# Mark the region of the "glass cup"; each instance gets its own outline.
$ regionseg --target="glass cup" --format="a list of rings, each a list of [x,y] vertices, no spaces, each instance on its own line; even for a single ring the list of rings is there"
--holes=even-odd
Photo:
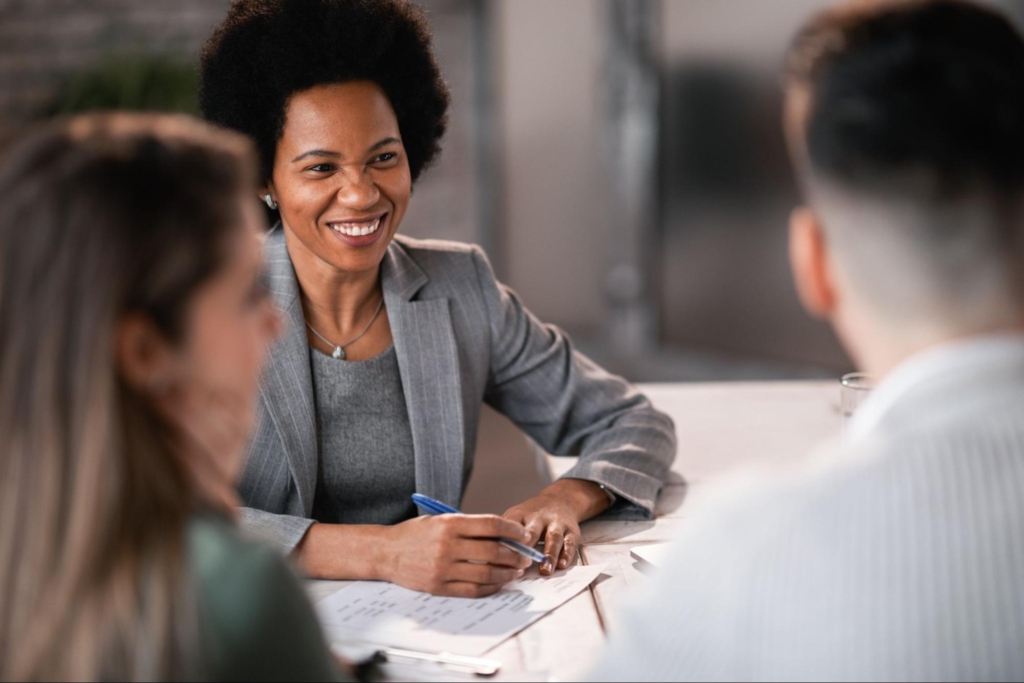
[[[862,403],[868,398],[875,387],[875,381],[873,377],[865,373],[852,373],[841,377],[841,388],[840,403],[844,433],[853,416]]]

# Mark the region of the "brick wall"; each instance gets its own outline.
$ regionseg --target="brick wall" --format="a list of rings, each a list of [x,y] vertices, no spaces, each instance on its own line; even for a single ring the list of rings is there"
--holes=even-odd
[[[110,57],[151,52],[194,61],[213,27],[222,19],[231,0],[0,0],[0,140],[9,138],[42,107],[51,102],[65,76]],[[431,16],[438,56],[453,93],[451,124],[440,163],[428,172],[419,186],[404,231],[415,236],[480,241],[480,213],[475,131],[477,112],[475,69],[482,68],[473,51],[473,9],[477,0],[419,0]]]
[[[0,120],[9,125],[22,121],[52,98],[64,74],[85,67],[105,57],[143,51],[179,55],[184,59],[194,59],[213,26],[222,18],[228,5],[228,0],[0,0]]]

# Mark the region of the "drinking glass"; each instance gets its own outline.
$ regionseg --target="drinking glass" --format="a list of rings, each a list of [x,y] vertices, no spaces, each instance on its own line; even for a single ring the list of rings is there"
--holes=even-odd
[[[852,373],[841,377],[841,391],[840,402],[844,431],[855,413],[860,406],[868,397],[875,386],[874,378],[866,373]]]

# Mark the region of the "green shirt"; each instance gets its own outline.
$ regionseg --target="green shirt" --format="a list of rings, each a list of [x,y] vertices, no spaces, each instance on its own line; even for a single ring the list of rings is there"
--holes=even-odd
[[[282,557],[272,549],[245,538],[228,522],[211,515],[197,515],[188,527],[188,544],[191,564],[195,577],[202,621],[204,678],[214,681],[270,680],[307,681],[340,681],[342,677],[329,651],[312,607],[298,580]]]

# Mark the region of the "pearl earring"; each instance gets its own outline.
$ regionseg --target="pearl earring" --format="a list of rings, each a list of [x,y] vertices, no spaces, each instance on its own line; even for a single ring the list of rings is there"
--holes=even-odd
[[[279,204],[273,200],[272,196],[269,193],[264,196],[264,201],[268,207],[272,210],[277,210]]]

